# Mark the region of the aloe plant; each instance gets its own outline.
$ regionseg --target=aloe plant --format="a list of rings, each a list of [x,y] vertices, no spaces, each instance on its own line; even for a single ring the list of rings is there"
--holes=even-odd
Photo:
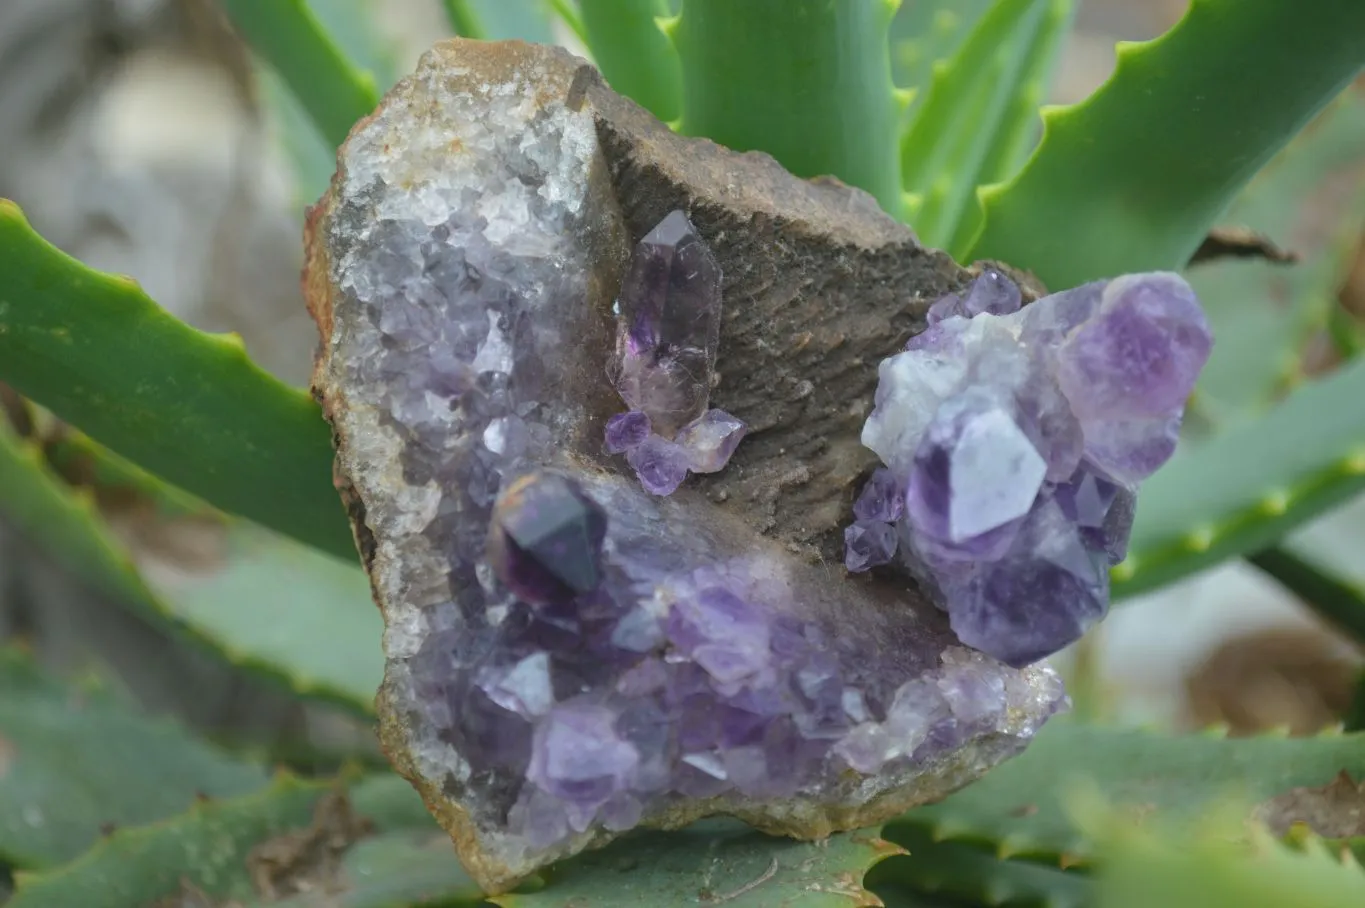
[[[1353,84],[1365,66],[1365,5],[1351,0],[1195,0],[1168,33],[1148,43],[1120,45],[1112,77],[1074,107],[1040,107],[1077,3],[1063,0],[898,3],[894,0],[445,0],[451,32],[475,40],[580,41],[610,86],[678,133],[770,155],[795,176],[847,182],[962,265],[988,259],[1022,277],[1030,298],[1131,271],[1182,271],[1200,297],[1218,344],[1189,404],[1179,451],[1142,489],[1127,558],[1110,572],[1115,599],[1127,600],[1229,559],[1245,558],[1359,642],[1365,642],[1360,567],[1313,550],[1293,531],[1365,490],[1364,328],[1334,300],[1365,233],[1365,89]],[[0,207],[0,514],[91,584],[216,659],[275,680],[296,695],[371,717],[384,668],[383,620],[369,600],[374,539],[354,535],[333,479],[333,436],[315,399],[258,369],[235,337],[204,334],[163,311],[129,278],[97,272],[48,244],[9,201]],[[634,835],[550,866],[490,900],[497,905],[1013,905],[1359,905],[1365,881],[1346,840],[1324,847],[1301,829],[1283,843],[1259,826],[1200,832],[1202,819],[1228,809],[1241,819],[1278,795],[1365,777],[1365,733],[1239,739],[1114,728],[1054,718],[1025,752],[954,794],[879,825],[809,845],[718,820]],[[395,774],[300,780],[140,714],[104,684],[49,679],[18,650],[0,650],[0,881],[13,875],[15,908],[192,904],[316,904],[317,891],[350,906],[489,905],[409,786]],[[220,0],[222,10],[252,51],[307,202],[323,191],[340,147],[398,77],[363,0]],[[212,568],[170,576],[147,568],[102,504],[113,490],[137,498],[173,529],[179,520],[209,526],[220,555]],[[1215,227],[1250,228],[1295,255],[1291,263],[1242,258],[1190,262]],[[1309,366],[1310,344],[1327,339],[1331,366]],[[888,316],[884,348],[909,330]],[[450,823],[443,801],[423,791],[438,820]],[[812,320],[811,332],[857,331]],[[385,740],[405,777],[416,770]]]

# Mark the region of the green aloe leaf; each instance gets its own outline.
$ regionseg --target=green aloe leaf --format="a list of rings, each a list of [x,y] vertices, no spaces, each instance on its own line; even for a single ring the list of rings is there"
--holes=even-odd
[[[681,71],[676,51],[655,20],[669,15],[666,0],[580,0],[579,7],[588,45],[601,71],[614,90],[630,97],[667,123],[679,117],[681,101]]]
[[[1060,38],[1069,27],[1074,9],[1073,0],[999,0],[983,14],[952,60],[934,65],[927,91],[901,142],[902,185],[912,198],[909,207],[911,222],[924,244],[962,255],[966,245],[958,236],[974,237],[980,217],[974,192],[979,184],[1004,179],[1017,167],[1044,92]]]
[[[371,112],[379,100],[373,74],[355,67],[323,26],[308,0],[219,0],[230,21],[255,52],[271,65],[293,92],[327,141],[335,148],[344,141],[354,123]]]
[[[1313,738],[1259,737],[1232,739],[1202,735],[1171,736],[1063,721],[1046,726],[1026,752],[940,803],[913,810],[884,827],[888,840],[912,842],[926,828],[935,839],[985,843],[1003,856],[1029,856],[1072,864],[1090,864],[1099,854],[1096,843],[1070,813],[1070,801],[1079,790],[1097,789],[1106,799],[1144,818],[1144,822],[1190,823],[1229,798],[1254,805],[1296,787],[1326,785],[1344,769],[1358,777],[1365,773],[1365,734],[1329,735]]]
[[[737,151],[766,151],[798,177],[833,175],[872,194],[887,212],[900,216],[904,209],[896,148],[905,102],[894,90],[890,73],[888,30],[896,3],[885,0],[746,0],[686,0],[681,15],[667,26],[682,65],[683,107],[679,128],[685,135],[704,136]]]
[[[1127,560],[1113,570],[1114,596],[1120,598],[1145,592],[1237,555],[1260,551],[1315,516],[1365,490],[1365,390],[1365,360],[1357,360],[1320,380],[1302,387],[1259,420],[1234,426],[1204,443],[1182,449],[1145,484],[1140,497]]]
[[[579,41],[586,45],[589,39],[578,5],[572,0],[546,0],[553,13],[573,34]]]
[[[424,816],[411,826],[405,822],[415,797],[408,785],[394,786],[385,776],[351,786],[348,800],[337,797],[344,789],[335,782],[306,782],[283,775],[265,789],[245,797],[196,803],[188,812],[151,825],[117,830],[75,861],[44,874],[21,876],[9,908],[132,908],[158,904],[220,904],[223,898],[243,906],[263,904],[336,908],[381,908],[477,905],[482,897],[455,859],[450,843]],[[393,826],[384,817],[400,821]]]
[[[232,796],[260,789],[268,780],[261,768],[241,762],[193,738],[172,724],[143,717],[120,702],[109,692],[90,685],[66,686],[44,677],[26,657],[13,650],[0,650],[0,823],[0,862],[23,868],[41,868],[65,861],[81,853],[111,827],[147,823],[184,810],[200,796]]]
[[[382,619],[372,601],[367,578],[358,568],[270,532],[224,518],[106,451],[78,433],[66,433],[47,446],[19,437],[0,419],[0,512],[65,566],[106,593],[188,636],[190,640],[228,663],[267,676],[303,696],[332,703],[362,716],[372,715],[374,694],[382,677]],[[102,495],[114,489],[142,497],[156,507],[163,534],[191,531],[212,557],[192,564],[174,564],[175,570],[142,571],[139,561],[152,561],[150,554],[130,552],[102,515],[96,500],[97,487]],[[52,470],[44,452],[57,452],[71,469],[89,470],[92,485],[71,487]]]
[[[1251,555],[1248,560],[1259,569],[1267,574],[1319,614],[1359,643],[1365,643],[1365,583],[1345,576],[1318,555],[1309,551],[1297,552],[1286,546],[1276,546]]]
[[[1034,905],[1046,908],[1080,908],[1093,902],[1093,881],[1088,875],[1036,862],[1000,858],[982,846],[960,842],[937,842],[928,829],[902,824],[897,830],[897,841],[910,853],[892,857],[878,865],[868,876],[866,885],[891,906],[916,895],[933,894],[991,906]]]
[[[315,550],[251,527],[233,524],[226,527],[218,560],[200,571],[184,571],[152,583],[153,606],[162,615],[220,651],[232,663],[282,681],[298,695],[329,702],[361,715],[370,715],[383,671],[382,618],[371,597],[368,579],[358,567],[343,564]]]
[[[115,543],[100,519],[94,497],[89,490],[75,491],[51,470],[40,445],[18,436],[4,419],[0,417],[0,513],[21,530],[32,542],[52,554],[102,591],[125,601],[140,602],[147,594],[147,589],[129,555]]]
[[[766,836],[730,820],[707,820],[674,832],[637,832],[599,851],[585,853],[544,871],[545,887],[536,891],[492,897],[492,902],[505,908],[572,908],[582,905],[604,908],[722,903],[733,908],[849,908],[879,905],[879,901],[861,885],[867,869],[900,850],[878,838],[875,830],[836,835],[822,843],[804,843]]]
[[[442,0],[442,7],[445,12],[447,20],[455,34],[462,37],[481,40],[486,38],[486,34],[480,19],[469,0]]]
[[[356,842],[342,858],[338,888],[323,895],[307,894],[275,900],[248,901],[243,908],[269,905],[273,908],[456,908],[485,905],[482,892],[464,870],[456,858],[449,837],[440,831],[430,832],[399,831]]]
[[[481,37],[490,40],[518,39],[538,43],[555,43],[555,38],[551,22],[549,4],[544,0],[468,0],[468,5],[474,18],[483,30]]]
[[[252,364],[237,337],[206,335],[180,322],[153,303],[131,279],[96,272],[57,250],[33,232],[16,206],[0,200],[0,379],[126,458],[217,507],[242,515],[353,562],[356,554],[345,515],[331,481],[331,434],[314,402],[304,393],[287,387]]]
[[[1245,183],[1352,79],[1365,63],[1365,5],[1351,0],[1309,0],[1295,5],[1276,0],[1193,0],[1184,18],[1168,33],[1148,43],[1120,45],[1115,74],[1087,100],[1073,107],[1045,109],[1043,140],[1018,176],[1008,183],[982,190],[985,224],[968,257],[998,259],[1035,272],[1049,287],[1060,289],[1119,273],[1182,267]]]
[[[295,198],[300,210],[318,199],[325,191],[336,166],[336,146],[319,130],[301,101],[279,74],[264,64],[259,69],[258,77],[267,113],[270,118],[276,139],[283,147],[291,163],[295,180]],[[376,0],[308,0],[308,6],[324,32],[333,39],[341,54],[371,75],[380,94],[388,90],[398,77],[396,50],[375,25]]]
[[[889,35],[894,84],[915,92],[907,112],[913,116],[923,99],[924,89],[929,84],[935,64],[951,59],[985,10],[989,8],[993,0],[919,0],[901,3],[892,22]]]
[[[1302,352],[1310,332],[1323,329],[1336,305],[1335,297],[1365,228],[1365,88],[1349,89],[1258,174],[1221,221],[1225,224],[1258,232],[1301,257],[1295,264],[1226,259],[1190,268],[1188,275],[1209,317],[1217,343],[1199,382],[1196,401],[1199,414],[1220,421],[1244,418],[1267,406],[1278,392],[1300,380]]]
[[[1337,852],[1311,841],[1297,848],[1283,844],[1262,831],[1252,833],[1250,842],[1243,841],[1246,832],[1233,822],[1201,831],[1136,828],[1130,818],[1118,813],[1105,819],[1100,829],[1104,859],[1097,879],[1098,908],[1277,908],[1352,908],[1365,903],[1365,873],[1349,851]]]

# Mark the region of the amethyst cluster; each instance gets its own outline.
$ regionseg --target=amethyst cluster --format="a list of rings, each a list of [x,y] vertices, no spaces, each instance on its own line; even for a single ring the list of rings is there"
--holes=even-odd
[[[706,409],[718,349],[722,298],[720,265],[682,211],[673,211],[644,236],[636,248],[620,290],[616,350],[608,370],[614,386],[631,410],[611,417],[606,426],[605,447],[609,454],[624,454],[644,489],[664,497],[675,491],[689,473],[715,473],[724,468],[746,432],[745,423],[720,409]]]
[[[378,703],[384,749],[449,831],[465,864],[487,892],[504,891],[544,864],[603,843],[637,824],[673,828],[714,813],[732,814],[771,832],[810,838],[877,823],[959,787],[1020,750],[1066,699],[1056,674],[1045,664],[1016,669],[960,645],[940,612],[895,584],[858,583],[760,531],[746,503],[664,492],[686,471],[720,469],[743,433],[739,422],[707,406],[720,329],[720,243],[708,249],[682,214],[671,214],[647,234],[621,278],[633,241],[611,182],[600,100],[626,106],[600,86],[583,93],[584,63],[564,52],[532,45],[456,41],[436,47],[346,142],[334,185],[311,219],[307,284],[322,333],[315,387],[338,439],[338,467],[385,625],[386,672]],[[683,142],[687,155],[723,155],[717,174],[754,161],[659,129],[643,150]],[[610,421],[609,449],[625,451],[638,475],[602,456],[602,428],[616,393],[631,409]],[[791,177],[764,196],[764,211],[778,211],[803,184]],[[630,183],[642,198],[702,198],[707,188],[667,193]],[[867,203],[878,228],[903,236]],[[659,181],[664,171],[652,166],[629,171]]]
[[[927,329],[881,365],[875,407],[864,428],[863,440],[886,464],[872,475],[854,505],[855,522],[846,529],[846,567],[856,572],[897,561],[909,568],[950,615],[952,627],[963,642],[1010,665],[1025,666],[1073,642],[1108,610],[1108,569],[1124,558],[1139,484],[1172,455],[1185,403],[1212,347],[1210,330],[1190,286],[1176,274],[1154,273],[1119,277],[1048,296],[1022,309],[1019,288],[997,270],[985,270],[964,294],[947,295],[930,306]]]

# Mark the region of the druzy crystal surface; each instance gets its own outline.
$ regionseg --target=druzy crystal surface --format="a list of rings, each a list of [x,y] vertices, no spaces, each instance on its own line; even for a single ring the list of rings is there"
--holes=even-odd
[[[941,612],[896,584],[852,580],[774,529],[788,502],[812,502],[814,470],[784,465],[789,449],[816,464],[827,448],[849,461],[829,475],[859,476],[870,460],[855,434],[863,413],[834,408],[824,449],[781,441],[785,419],[766,419],[764,445],[736,449],[747,413],[817,399],[793,376],[779,385],[711,383],[718,350],[823,350],[827,337],[788,327],[797,293],[771,275],[793,276],[827,249],[831,277],[791,281],[792,288],[822,287],[852,274],[851,301],[886,289],[889,262],[934,288],[959,279],[956,265],[920,248],[868,198],[844,187],[799,182],[768,161],[677,136],[605,88],[582,62],[561,51],[528,45],[454,41],[437,46],[349,138],[331,191],[311,216],[307,286],[323,339],[314,386],[338,439],[338,477],[385,622],[386,673],[378,704],[384,749],[454,839],[462,861],[488,891],[503,891],[537,868],[641,825],[672,828],[713,813],[734,815],[771,832],[808,838],[875,823],[949,792],[1019,751],[1065,699],[1055,672],[1043,664],[1018,670],[960,644]],[[869,561],[903,547],[902,473],[893,467],[865,502]],[[779,340],[733,335],[718,343],[720,267],[752,282],[734,305],[782,307],[789,322],[763,317],[754,331],[791,330]],[[1112,537],[1106,487],[1080,484],[1053,512],[1101,541]],[[781,222],[785,244],[726,245],[670,212],[678,204],[756,230]],[[805,505],[793,533],[826,518],[832,550],[841,531],[833,511]],[[747,492],[728,495],[682,483],[687,472],[711,472],[705,480]],[[856,343],[889,346],[880,309]],[[781,269],[753,264],[784,248],[800,248],[800,259]],[[844,477],[827,494],[847,503]]]
[[[1174,448],[1185,402],[1212,346],[1208,325],[1189,285],[1176,274],[1157,273],[1126,276],[1045,297],[1021,309],[1021,293],[1005,275],[988,268],[965,293],[946,296],[930,306],[928,329],[881,366],[876,408],[864,427],[863,440],[887,466],[874,475],[854,506],[856,521],[848,527],[846,565],[855,572],[888,562],[891,556],[871,530],[873,511],[881,521],[897,519],[885,502],[892,493],[904,489],[904,516],[897,521],[898,557],[935,596],[962,642],[1012,665],[1027,665],[1073,642],[1108,610],[1108,569],[1124,558],[1139,484],[1169,458]]]

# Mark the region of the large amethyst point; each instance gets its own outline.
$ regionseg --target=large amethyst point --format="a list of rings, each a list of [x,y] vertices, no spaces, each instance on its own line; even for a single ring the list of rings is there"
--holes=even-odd
[[[870,473],[874,459],[857,441],[877,377],[867,365],[902,345],[924,316],[924,300],[969,285],[969,276],[941,254],[923,250],[866,195],[831,181],[797,181],[763,155],[739,155],[678,135],[606,88],[590,68],[564,51],[528,45],[455,41],[439,45],[348,140],[332,190],[311,216],[306,284],[323,339],[314,385],[338,441],[337,474],[385,623],[386,672],[378,703],[382,745],[454,839],[463,862],[488,891],[503,891],[544,864],[604,843],[633,826],[677,827],[709,814],[733,814],[771,832],[808,838],[883,821],[910,807],[942,796],[1019,751],[1065,698],[1046,665],[1017,670],[962,646],[939,611],[900,578],[836,572],[854,478]],[[616,351],[614,305],[635,244],[674,208],[691,211],[733,293],[717,361],[709,302],[699,323],[658,310],[639,332],[639,366],[680,361],[676,347],[706,363],[683,384],[649,385],[639,411],[673,424],[613,423],[608,444],[634,454],[657,440],[685,453],[683,468],[728,467],[695,476],[667,498],[644,489],[625,458],[605,453],[609,418],[622,409],[604,368]],[[705,414],[713,367],[721,412],[693,433],[682,429]],[[736,451],[729,412],[758,427]]]
[[[671,212],[638,243],[624,279],[618,301],[621,313],[611,377],[622,398],[631,408],[648,414],[657,433],[670,440],[679,429],[701,415],[706,408],[719,342],[721,303],[721,271],[714,255],[681,210]]]

